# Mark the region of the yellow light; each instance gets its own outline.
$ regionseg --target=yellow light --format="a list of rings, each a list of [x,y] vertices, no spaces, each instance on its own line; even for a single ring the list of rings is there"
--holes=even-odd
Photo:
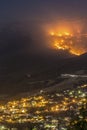
[[[87,100],[85,98],[81,100],[85,102]]]
[[[70,53],[72,54],[76,54],[74,55],[80,56],[82,53],[83,55],[83,53],[79,51],[79,52],[75,50],[72,50],[71,48]]]
[[[52,37],[53,36],[56,34],[53,32],[50,33]]]
[[[74,104],[76,102],[74,98],[72,101]]]
[[[58,49],[64,49],[60,46],[57,46]]]
[[[22,112],[23,113],[25,113],[27,111],[23,109]]]
[[[78,50],[77,46],[73,45],[76,43],[73,39],[72,36],[75,36],[68,32],[58,32],[60,33],[55,32],[51,32],[51,35],[53,39],[51,39],[52,41],[52,45],[53,43],[52,47],[55,49],[62,50],[67,50],[69,53],[79,56],[87,51],[84,50],[84,48],[79,48]]]
[[[64,41],[62,38],[61,42],[63,43]]]
[[[70,35],[70,33],[66,32],[63,33],[68,36]]]
[[[59,35],[57,36],[62,37],[62,34],[60,33],[57,34]]]

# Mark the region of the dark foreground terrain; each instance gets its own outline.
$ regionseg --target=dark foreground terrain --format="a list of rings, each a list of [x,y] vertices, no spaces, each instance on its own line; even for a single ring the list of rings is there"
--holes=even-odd
[[[59,77],[63,80],[62,81],[51,86],[37,91],[38,92],[33,93],[29,92],[20,94],[7,99],[7,101],[3,102],[0,106],[0,116],[1,130],[7,129],[7,130],[11,129],[11,130],[15,129],[19,130],[23,129],[24,130],[28,129],[31,130],[58,130],[56,129],[63,130],[61,129],[68,130],[79,130],[81,129],[86,130],[87,126],[87,77],[82,77],[87,75],[78,75],[78,77]],[[80,74],[83,71],[79,71]]]

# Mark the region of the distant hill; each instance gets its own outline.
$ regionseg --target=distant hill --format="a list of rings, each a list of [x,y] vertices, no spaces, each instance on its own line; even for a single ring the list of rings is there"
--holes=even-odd
[[[68,52],[64,51],[56,51],[48,49],[42,50],[38,50],[38,49],[34,43],[35,42],[31,36],[30,34],[28,37],[22,32],[13,28],[10,28],[10,30],[8,26],[8,28],[3,28],[5,29],[0,32],[0,75],[0,93],[7,93],[5,94],[12,93],[17,93],[29,91],[32,91],[32,87],[34,89],[45,87],[45,84],[38,84],[30,85],[30,83],[38,81],[46,81],[50,79],[54,79],[60,75],[62,73],[73,73],[80,70],[87,70],[87,54],[84,54],[78,57],[69,54]],[[33,51],[32,49],[32,45],[34,46]],[[28,51],[27,49],[28,47]]]
[[[87,70],[87,54],[85,54],[78,57],[70,58],[58,58],[53,56],[45,57],[31,57],[25,56],[27,57],[20,56],[16,58],[17,57],[12,57],[14,58],[8,61],[4,61],[1,63],[0,74],[0,93],[19,93],[23,92],[32,91],[32,89],[36,89],[46,87],[45,84],[42,83],[42,84],[35,83],[33,82],[40,81],[46,81],[50,79],[56,80],[55,79],[62,73],[75,73],[77,71],[83,70]],[[32,81],[33,83],[35,84],[31,85]],[[28,76],[29,74],[30,76],[30,77]]]

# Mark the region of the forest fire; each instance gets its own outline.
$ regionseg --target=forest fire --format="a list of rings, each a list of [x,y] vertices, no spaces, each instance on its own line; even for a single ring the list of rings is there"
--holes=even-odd
[[[85,40],[84,42],[87,41],[87,37],[84,35],[80,34],[76,35],[75,33],[75,35],[71,33],[67,32],[60,33],[50,32],[51,39],[52,43],[52,48],[60,50],[66,50],[70,53],[78,56],[82,54],[86,53],[86,51],[84,47],[85,46],[79,46],[83,43],[83,38],[85,38]]]

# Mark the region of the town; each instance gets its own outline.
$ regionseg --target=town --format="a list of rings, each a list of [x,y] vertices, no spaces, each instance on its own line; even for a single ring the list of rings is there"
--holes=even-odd
[[[71,122],[73,116],[73,119],[76,115],[77,116],[81,119],[83,118],[81,114],[80,115],[80,110],[81,110],[83,106],[84,110],[87,110],[87,83],[84,83],[84,82],[80,84],[73,87],[74,88],[67,87],[69,88],[62,91],[62,90],[58,92],[56,91],[49,92],[42,90],[36,94],[29,96],[13,100],[8,101],[7,103],[3,104],[0,105],[0,130],[19,130],[20,127],[19,126],[24,125],[24,130],[26,125],[26,129],[37,130],[67,130]],[[77,122],[76,120],[72,123],[76,123]],[[87,122],[87,117],[85,119]],[[22,127],[23,130],[23,126]]]

